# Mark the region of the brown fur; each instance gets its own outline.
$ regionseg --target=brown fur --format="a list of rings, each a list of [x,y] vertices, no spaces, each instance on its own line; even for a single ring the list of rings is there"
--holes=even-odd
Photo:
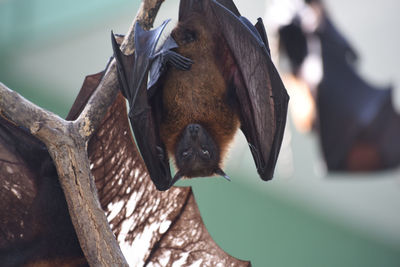
[[[180,22],[171,34],[179,45],[177,52],[194,61],[190,71],[181,71],[174,68],[170,68],[166,75],[163,90],[163,102],[165,114],[161,126],[161,136],[169,152],[173,154],[180,135],[187,125],[191,123],[197,123],[202,125],[211,135],[218,146],[220,151],[220,158],[222,159],[227,149],[228,145],[232,140],[236,131],[239,126],[239,121],[238,116],[231,105],[228,102],[228,97],[227,92],[228,86],[219,62],[222,55],[217,54],[227,50],[217,46],[216,39],[219,37],[213,35],[204,19],[194,14],[188,21]],[[188,28],[195,29],[197,36],[197,41],[186,44],[181,41],[184,30]]]

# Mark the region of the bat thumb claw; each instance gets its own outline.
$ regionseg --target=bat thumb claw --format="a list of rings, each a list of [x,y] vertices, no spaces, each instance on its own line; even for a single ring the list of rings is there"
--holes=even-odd
[[[221,177],[225,178],[228,182],[229,181],[230,183],[231,179],[228,175],[227,175]]]
[[[219,168],[219,169],[216,170],[215,173],[216,174],[223,177],[224,178],[229,181],[231,181],[231,179],[223,170]]]

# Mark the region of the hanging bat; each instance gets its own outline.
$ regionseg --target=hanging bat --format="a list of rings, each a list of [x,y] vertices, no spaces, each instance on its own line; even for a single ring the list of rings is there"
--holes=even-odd
[[[316,89],[314,94],[317,110],[317,118],[316,127],[319,134],[323,155],[330,171],[367,171],[391,168],[400,165],[400,145],[397,139],[400,134],[400,117],[396,112],[392,103],[392,88],[381,88],[369,84],[358,74],[354,64],[357,59],[357,52],[335,26],[325,12],[320,0],[305,1],[314,8],[320,10],[321,17],[315,32],[306,34],[298,17],[293,20],[291,24],[281,27],[280,32],[280,40],[291,62],[293,74],[302,79],[299,71],[311,49],[308,45],[307,36],[311,35],[319,41],[323,71],[323,76]]]
[[[88,154],[101,205],[107,216],[110,225],[130,266],[141,266],[168,261],[164,266],[174,266],[178,260],[181,266],[189,266],[193,263],[201,262],[201,266],[215,266],[219,264],[226,266],[250,266],[249,262],[239,260],[226,253],[215,243],[205,227],[192,192],[190,188],[174,188],[165,192],[158,191],[153,185],[131,135],[126,109],[125,99],[119,94],[103,119],[101,124],[88,143]],[[0,116],[0,261],[2,267],[33,266],[69,266],[83,267],[88,265],[80,246],[68,212],[67,204],[62,191],[54,164],[44,144],[31,134],[28,129],[17,126]],[[105,72],[101,72],[87,77],[66,119],[71,120],[76,119],[99,84]],[[130,210],[132,203],[136,204],[134,210]],[[134,245],[140,243],[140,248]],[[142,239],[145,235],[146,243]],[[186,262],[181,260],[186,257]]]
[[[122,93],[129,101],[129,117],[138,147],[152,179],[158,190],[167,190],[182,177],[193,177],[219,175],[229,179],[222,169],[221,165],[228,146],[231,142],[238,128],[242,130],[247,140],[259,174],[264,181],[272,178],[283,136],[289,98],[280,77],[271,60],[267,37],[261,18],[254,27],[246,18],[242,17],[231,0],[181,0],[179,11],[179,22],[160,49],[156,50],[157,43],[166,23],[151,31],[144,31],[138,23],[135,27],[135,54],[126,56],[121,52],[112,33],[112,41]],[[172,179],[170,172],[169,155],[173,156],[178,171]]]

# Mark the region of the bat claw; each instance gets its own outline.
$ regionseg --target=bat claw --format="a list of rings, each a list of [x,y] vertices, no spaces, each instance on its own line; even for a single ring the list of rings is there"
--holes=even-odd
[[[225,178],[227,181],[231,182],[231,178],[227,175],[221,177]]]
[[[223,170],[219,168],[219,169],[216,170],[215,173],[216,174],[223,177],[224,178],[228,181],[231,181],[231,179]]]
[[[169,52],[165,55],[167,58],[167,62],[168,62],[176,68],[180,70],[188,70],[190,69],[193,62],[192,60],[181,55],[173,51],[167,51]]]

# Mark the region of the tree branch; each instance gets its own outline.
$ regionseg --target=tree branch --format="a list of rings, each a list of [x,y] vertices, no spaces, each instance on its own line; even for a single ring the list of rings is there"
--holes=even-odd
[[[7,118],[16,124],[29,129],[33,135],[37,136],[43,142],[47,139],[55,138],[59,134],[58,131],[63,132],[63,129],[67,128],[67,122],[58,116],[37,106],[26,99],[0,82],[0,113]]]
[[[107,111],[108,107],[113,103],[118,92],[118,82],[115,59],[112,59],[101,82],[93,95],[90,99],[78,118],[74,123],[78,125],[77,127],[81,129],[80,133],[82,137],[88,140],[98,126]],[[131,25],[121,45],[121,50],[126,54],[132,54],[134,50],[134,26],[137,20],[141,24],[144,29],[150,29],[152,26],[155,18],[160,6],[164,0],[144,0],[141,5],[135,19]]]
[[[50,112],[46,111],[30,102],[0,82],[0,113],[16,124],[27,128],[46,145],[56,166],[61,185],[64,191],[72,221],[76,231],[82,249],[88,261],[91,266],[128,266],[126,261],[110,228],[104,213],[99,204],[93,177],[90,171],[86,148],[88,140],[98,127],[108,108],[114,101],[118,91],[118,83],[115,60],[112,60],[100,84],[77,120],[69,122]],[[153,24],[156,15],[161,4],[165,0],[144,0],[122,44],[123,51],[128,54],[133,52],[133,32],[134,24],[138,21],[147,29]]]

